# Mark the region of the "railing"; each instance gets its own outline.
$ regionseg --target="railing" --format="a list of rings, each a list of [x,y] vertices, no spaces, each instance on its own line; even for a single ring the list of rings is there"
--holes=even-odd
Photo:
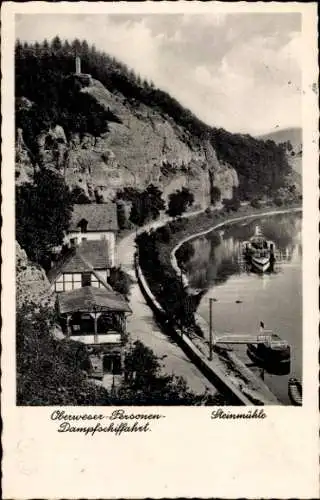
[[[80,334],[73,334],[70,336],[71,340],[78,341],[87,344],[113,344],[113,345],[122,343],[123,337],[121,333],[106,333],[108,334],[98,333],[96,342],[94,333],[82,333]]]

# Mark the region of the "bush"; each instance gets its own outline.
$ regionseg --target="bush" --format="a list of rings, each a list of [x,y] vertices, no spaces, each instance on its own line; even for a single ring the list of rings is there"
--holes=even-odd
[[[181,216],[187,209],[193,205],[194,201],[194,195],[186,188],[184,186],[181,190],[177,190],[169,195],[169,199],[168,208],[167,212],[169,216],[174,217]]]
[[[180,217],[173,220],[168,223],[168,226],[170,230],[173,234],[182,230],[183,230],[187,222],[182,218],[181,219]]]
[[[120,230],[127,229],[129,228],[129,222],[127,216],[125,201],[119,200],[117,202],[117,213],[118,225]]]
[[[139,341],[135,341],[132,348],[126,355],[125,360],[125,382],[120,389],[118,393],[118,397],[123,405],[193,405],[203,405],[226,404],[226,400],[221,395],[217,396],[212,396],[209,394],[196,395],[189,389],[184,378],[171,375],[163,375],[161,368],[161,360],[155,356],[152,350]]]
[[[117,193],[117,199],[131,202],[130,222],[137,226],[142,226],[149,220],[155,220],[159,217],[160,213],[165,207],[165,203],[162,197],[162,191],[151,183],[145,190],[141,191],[135,188],[127,187]]]
[[[115,291],[127,297],[129,293],[131,284],[132,284],[132,281],[128,274],[123,271],[120,267],[115,267],[110,270],[110,275],[108,279],[108,282]]]
[[[221,197],[221,190],[216,186],[212,186],[211,189],[210,193],[211,199],[211,203],[214,204],[220,201]]]
[[[278,197],[275,197],[273,201],[275,205],[279,207],[282,206],[283,206],[283,202],[282,198]]]
[[[164,243],[169,243],[171,239],[171,234],[170,227],[167,225],[161,226],[163,227],[158,228],[156,232],[158,236],[160,241]]]
[[[176,258],[179,264],[183,264],[189,261],[193,256],[195,251],[194,252],[194,247],[192,243],[188,241],[187,242],[180,246],[177,251],[176,254]]]
[[[233,211],[237,211],[240,207],[240,200],[236,198],[232,198],[234,199],[223,199],[223,206],[227,213],[228,212]]]
[[[75,204],[86,204],[91,203],[91,199],[87,196],[84,190],[78,186],[77,186],[73,188],[71,194],[72,203]]]

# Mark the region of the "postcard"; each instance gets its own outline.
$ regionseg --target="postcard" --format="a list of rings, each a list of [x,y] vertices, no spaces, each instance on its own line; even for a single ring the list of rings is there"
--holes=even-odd
[[[2,352],[3,482],[5,499],[114,498],[314,498],[319,496],[317,280],[318,262],[318,84],[316,3],[288,2],[5,2],[1,12],[2,30]]]

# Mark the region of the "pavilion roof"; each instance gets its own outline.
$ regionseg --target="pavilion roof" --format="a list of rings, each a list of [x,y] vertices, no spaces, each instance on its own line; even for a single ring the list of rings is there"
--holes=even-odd
[[[131,310],[128,303],[122,295],[111,289],[91,287],[92,286],[88,286],[65,292],[58,293],[58,300],[59,310],[61,314],[80,312],[131,312]]]

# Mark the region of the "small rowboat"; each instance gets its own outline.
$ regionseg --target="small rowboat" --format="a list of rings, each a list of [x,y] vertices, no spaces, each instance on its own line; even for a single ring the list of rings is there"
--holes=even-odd
[[[288,388],[288,394],[291,401],[293,405],[298,406],[302,406],[302,386],[300,382],[295,378],[291,378],[289,379]]]

